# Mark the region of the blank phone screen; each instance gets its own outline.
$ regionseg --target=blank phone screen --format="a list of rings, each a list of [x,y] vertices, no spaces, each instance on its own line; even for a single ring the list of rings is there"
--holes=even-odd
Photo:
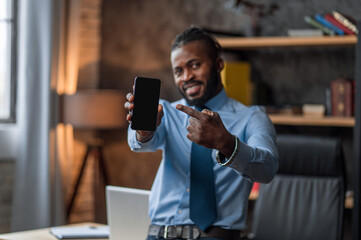
[[[131,129],[138,130],[155,131],[156,129],[157,116],[159,100],[160,88],[160,81],[159,79],[140,77],[136,77],[134,85],[134,108],[132,111],[132,116]]]

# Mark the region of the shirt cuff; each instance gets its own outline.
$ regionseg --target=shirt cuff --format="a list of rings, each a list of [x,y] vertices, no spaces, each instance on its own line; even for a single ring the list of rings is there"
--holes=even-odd
[[[135,130],[134,130],[129,127],[128,132],[128,142],[131,149],[131,150],[135,151],[141,148],[145,148],[149,146],[151,146],[151,140],[152,138],[146,142],[143,143],[137,140],[136,134],[137,134]]]
[[[228,159],[221,153],[218,150],[216,153],[216,159],[218,163],[222,166],[227,166],[231,165],[234,160],[238,154],[240,148],[239,145],[240,145],[239,140],[237,137],[238,136],[234,136],[235,142],[235,146],[232,154],[230,158]]]

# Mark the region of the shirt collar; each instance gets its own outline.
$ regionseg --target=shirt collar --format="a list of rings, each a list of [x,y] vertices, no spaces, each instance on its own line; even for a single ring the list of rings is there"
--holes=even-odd
[[[213,111],[217,111],[224,105],[228,98],[228,97],[223,87],[222,90],[215,96],[206,102],[206,106]]]

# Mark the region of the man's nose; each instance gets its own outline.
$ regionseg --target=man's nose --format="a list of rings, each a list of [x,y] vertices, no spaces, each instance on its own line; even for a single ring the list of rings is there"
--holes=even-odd
[[[194,73],[190,70],[186,70],[188,69],[184,70],[183,79],[181,79],[185,82],[190,80],[194,78]]]

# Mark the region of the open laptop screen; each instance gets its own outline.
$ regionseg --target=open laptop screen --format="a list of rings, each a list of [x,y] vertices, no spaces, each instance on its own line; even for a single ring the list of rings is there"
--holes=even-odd
[[[150,222],[148,214],[148,202],[150,191],[146,190],[135,189],[115,186],[106,186],[107,219],[110,230],[110,240],[135,240],[146,239],[148,229]]]

